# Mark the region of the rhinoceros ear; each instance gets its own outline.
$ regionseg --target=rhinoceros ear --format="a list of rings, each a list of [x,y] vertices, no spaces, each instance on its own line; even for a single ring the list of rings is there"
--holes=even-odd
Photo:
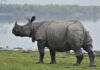
[[[36,17],[34,16],[33,15],[30,21],[33,22],[34,21]]]

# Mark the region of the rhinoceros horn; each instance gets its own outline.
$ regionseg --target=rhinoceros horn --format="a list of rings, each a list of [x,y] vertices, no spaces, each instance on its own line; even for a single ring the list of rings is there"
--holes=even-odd
[[[17,21],[15,21],[15,26],[19,26],[17,23]]]

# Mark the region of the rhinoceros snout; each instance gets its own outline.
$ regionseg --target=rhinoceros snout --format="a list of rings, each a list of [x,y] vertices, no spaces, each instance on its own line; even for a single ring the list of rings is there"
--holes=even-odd
[[[12,29],[12,33],[14,34],[14,29]]]
[[[16,33],[13,28],[12,32],[15,36],[16,34]]]
[[[17,34],[14,28],[13,27],[12,32],[16,37],[17,35]]]

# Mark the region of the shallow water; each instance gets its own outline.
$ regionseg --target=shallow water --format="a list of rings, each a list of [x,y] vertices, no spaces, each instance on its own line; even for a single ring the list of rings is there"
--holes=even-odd
[[[37,49],[36,41],[35,44],[34,42],[33,44],[31,38],[23,37],[24,38],[20,37],[17,37],[12,34],[12,29],[14,25],[14,23],[10,24],[6,23],[0,23],[0,47],[6,48],[7,45],[9,49],[12,49],[17,47],[21,47],[26,50],[31,49],[31,50],[36,49]],[[100,27],[100,21],[82,21],[82,22],[85,27],[90,33],[91,37],[92,35],[93,40],[93,44],[94,48],[92,49],[100,51],[100,47],[98,46],[100,46],[99,41],[100,43],[100,36],[99,38],[100,34],[100,31],[99,33]],[[21,24],[20,22],[19,24]]]

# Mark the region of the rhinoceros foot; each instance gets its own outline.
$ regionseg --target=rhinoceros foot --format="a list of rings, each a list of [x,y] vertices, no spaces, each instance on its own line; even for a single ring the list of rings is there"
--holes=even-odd
[[[89,67],[96,67],[96,64],[90,64]]]
[[[37,64],[43,64],[43,62],[42,61],[38,61],[38,62],[35,63]]]
[[[49,63],[51,64],[56,64],[56,62],[54,61],[52,62]]]
[[[79,66],[81,64],[78,63],[76,63],[72,65],[76,66]]]

